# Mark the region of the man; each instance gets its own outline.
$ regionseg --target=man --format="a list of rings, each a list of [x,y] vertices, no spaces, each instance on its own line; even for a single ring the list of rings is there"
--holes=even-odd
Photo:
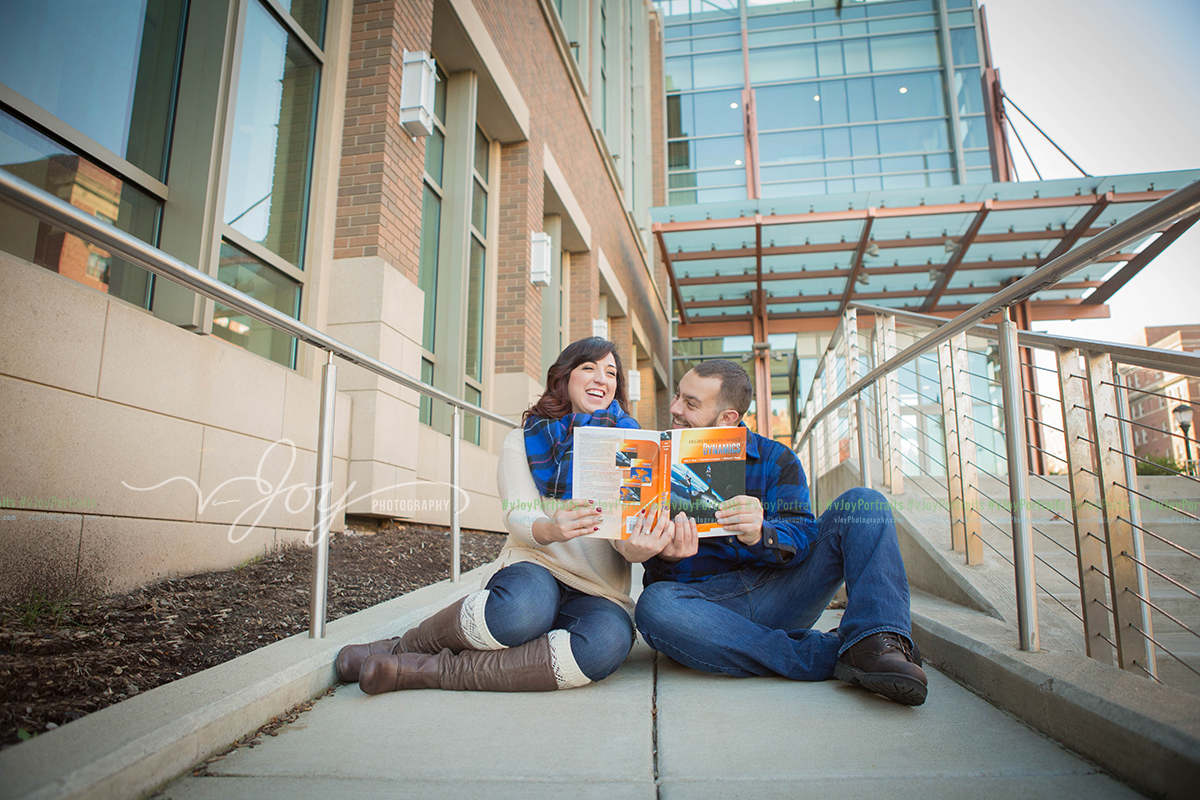
[[[746,494],[723,502],[716,517],[730,536],[697,539],[695,522],[677,516],[674,537],[659,554],[645,562],[645,586],[636,607],[636,624],[649,646],[694,669],[738,676],[778,675],[797,680],[825,680],[835,676],[907,705],[921,705],[927,696],[927,680],[911,636],[908,584],[889,507],[880,493],[858,488],[841,495],[818,520],[812,515],[804,473],[794,452],[779,443],[747,431]],[[675,427],[737,426],[748,408],[753,389],[742,366],[727,360],[705,361],[682,377],[670,409]],[[844,579],[849,599],[838,630],[827,633],[811,629]]]

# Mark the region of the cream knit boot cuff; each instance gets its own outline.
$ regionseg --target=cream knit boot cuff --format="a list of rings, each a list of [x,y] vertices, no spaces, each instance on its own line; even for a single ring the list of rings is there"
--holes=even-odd
[[[490,591],[485,589],[472,593],[465,598],[460,612],[460,623],[464,638],[468,644],[470,649],[479,650],[498,650],[506,647],[494,638],[486,625],[485,616],[485,607]]]
[[[580,669],[573,654],[570,642],[571,634],[565,630],[557,629],[551,631],[548,635],[551,651],[551,660],[554,673],[559,689],[580,687],[592,682]]]

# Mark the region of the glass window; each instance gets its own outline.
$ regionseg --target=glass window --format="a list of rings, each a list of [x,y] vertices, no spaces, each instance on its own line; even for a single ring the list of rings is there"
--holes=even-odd
[[[807,11],[783,14],[768,15],[770,9],[756,9],[752,7],[749,10],[749,17],[747,21],[748,30],[798,25],[807,25],[813,23],[813,12]]]
[[[480,182],[477,177],[473,182],[473,194],[471,208],[471,221],[476,230],[482,235],[486,236],[487,206],[487,193],[486,189]]]
[[[669,189],[723,186],[745,186],[745,178],[746,174],[744,169],[736,169],[732,170],[712,170],[696,172],[673,173],[669,175]]]
[[[783,47],[752,49],[750,53],[750,78],[752,83],[783,81],[817,77],[816,45],[798,45],[790,47]]]
[[[814,39],[813,28],[786,29],[748,33],[748,45],[752,48],[777,44],[793,44]]]
[[[845,81],[822,81],[819,85],[820,107],[822,124],[828,125],[835,124],[844,124],[849,121]]]
[[[941,66],[941,55],[936,32],[876,38],[870,40],[870,47],[874,71],[888,71]]]
[[[776,182],[786,180],[794,181],[799,180],[805,180],[825,177],[825,166],[821,163],[806,163],[769,167],[764,167],[761,171],[761,177],[764,182]]]
[[[842,57],[842,46],[839,42],[817,44],[818,64],[818,74],[822,77],[839,76],[845,74],[844,63]]]
[[[669,169],[690,169],[741,166],[745,155],[744,136],[739,136],[689,140],[668,143]]]
[[[467,307],[465,361],[465,372],[467,376],[476,380],[482,380],[482,358],[483,308],[486,254],[485,247],[472,235],[471,240],[467,280]]]
[[[435,341],[437,298],[438,257],[439,247],[441,199],[427,183],[424,187],[418,281],[420,287],[424,293],[424,305],[422,347],[431,353],[435,351]]]
[[[681,205],[712,202],[719,202],[746,199],[746,191],[744,187],[730,187],[726,188],[703,189],[680,191],[673,191],[669,193],[669,205]]]
[[[875,155],[879,154],[878,132],[876,126],[857,126],[850,129],[851,141],[851,150],[854,156]]]
[[[948,21],[951,26],[970,25],[974,25],[974,18],[973,11],[956,11],[948,14]]]
[[[318,46],[323,46],[323,39],[325,16],[326,0],[279,0],[280,4],[284,9],[301,27]]]
[[[434,130],[425,140],[425,170],[434,181],[440,186],[443,180],[443,166],[445,143],[445,136],[440,129],[435,126]]]
[[[849,128],[835,128],[823,130],[824,152],[826,158],[842,158],[849,157],[851,153]]]
[[[721,86],[740,85],[743,81],[743,64],[741,51],[734,52],[666,59],[666,70],[665,87],[667,91],[708,88]]]
[[[936,17],[928,14],[923,16],[873,20],[868,22],[868,30],[872,34],[935,29],[937,25]]]
[[[819,161],[825,158],[822,132],[818,130],[778,133],[759,135],[760,163],[764,165],[776,163],[802,161]]]
[[[955,80],[957,100],[960,114],[968,114],[985,113],[980,70],[976,68],[955,71]]]
[[[743,114],[740,91],[719,91],[690,94],[672,94],[667,97],[667,114],[668,138],[741,133],[743,129]]]
[[[871,72],[869,48],[869,41],[865,39],[843,41],[844,65],[846,74],[858,74]]]
[[[419,417],[419,421],[426,425],[432,425],[432,399],[426,395],[420,395]],[[433,385],[434,375],[434,366],[433,362],[423,358],[421,364],[421,381],[429,385]]]
[[[873,2],[867,6],[867,16],[873,17],[930,12],[936,11],[934,0],[907,0],[903,2]]]
[[[874,77],[877,120],[905,119],[946,115],[943,80],[940,72],[883,76]]]
[[[881,161],[878,159],[858,159],[853,162],[853,173],[856,175],[871,175],[881,173]]]
[[[975,27],[950,30],[954,65],[966,65],[979,63],[979,59]]]
[[[875,115],[874,80],[869,78],[847,80],[846,84],[847,98],[850,122],[864,122],[875,121]]]
[[[988,147],[988,139],[986,118],[982,116],[974,116],[972,117],[960,117],[960,142],[964,148]]]
[[[666,55],[707,52],[740,48],[741,44],[741,36],[716,36],[696,39],[668,42],[665,51]]]
[[[974,151],[964,151],[964,162],[967,167],[974,167],[985,166],[990,168],[991,164],[991,158],[989,150],[978,150]]]
[[[802,86],[792,84],[788,85],[755,88],[758,130],[763,131],[821,125],[820,99],[820,87],[813,85]]]
[[[42,135],[15,118],[0,110],[0,168],[151,244],[156,244],[161,203],[99,166]],[[5,222],[0,227],[0,249],[26,261],[36,264],[144,308],[148,308],[152,281],[150,273],[112,255],[107,251],[30,215],[5,206],[0,215]]]
[[[3,4],[4,23],[0,27],[0,81],[99,144],[160,180],[164,179],[182,41],[181,34],[185,2],[181,0],[108,0],[104,2],[46,2],[42,0],[7,0]]]
[[[232,287],[292,317],[299,316],[300,286],[228,242],[222,242],[218,266],[218,279]],[[219,303],[214,303],[213,334],[237,346],[289,367],[295,366],[296,339]]]
[[[245,32],[227,176],[224,223],[302,269],[319,74],[319,67],[313,57],[256,1],[247,10]]]
[[[480,444],[480,420],[478,416],[469,413],[464,415],[462,432],[464,439],[475,444]],[[467,385],[464,391],[463,399],[477,406],[482,404],[482,394],[477,388]]]
[[[878,126],[881,153],[886,154],[945,150],[949,148],[947,125],[946,120],[933,120],[929,121],[885,124]]]
[[[882,177],[867,177],[865,178],[855,178],[854,183],[854,191],[858,192],[871,191],[878,191],[882,190]]]

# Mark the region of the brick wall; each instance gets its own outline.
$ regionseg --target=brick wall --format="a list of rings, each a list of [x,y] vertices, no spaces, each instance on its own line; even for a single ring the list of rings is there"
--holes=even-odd
[[[534,140],[503,146],[501,155],[498,243],[496,350],[496,373],[525,373],[541,381],[542,289],[529,281],[531,233],[541,230],[543,218],[543,163],[540,141],[534,133]]]
[[[413,281],[417,282],[421,211],[424,138],[412,139],[398,123],[403,51],[429,51],[432,39],[433,0],[382,0],[354,3],[334,250],[334,258],[379,256]]]
[[[603,249],[661,358],[666,359],[668,334],[652,284],[640,263],[642,259],[616,188],[611,181],[591,131],[592,122],[576,94],[556,46],[553,33],[538,0],[475,0],[475,5],[530,110],[531,152],[539,155],[547,146],[563,169],[573,195],[579,200],[592,231],[592,253],[572,253],[569,335],[572,340],[591,335],[592,320],[598,316],[599,282],[595,250]],[[539,291],[527,283],[529,247],[527,232],[518,255],[515,242],[509,266],[514,305],[505,309],[528,314],[520,323],[497,319],[497,370],[538,372],[540,337],[532,338],[534,316],[540,329],[540,307],[533,300]],[[540,230],[542,167],[531,158],[527,173],[523,166],[518,173],[528,176],[529,207],[532,230]],[[524,291],[516,291],[518,261],[524,274]]]

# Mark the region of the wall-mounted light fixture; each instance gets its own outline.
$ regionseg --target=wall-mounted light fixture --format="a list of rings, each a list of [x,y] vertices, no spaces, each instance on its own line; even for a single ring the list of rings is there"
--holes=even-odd
[[[632,402],[640,401],[641,397],[641,375],[640,371],[633,369],[627,370],[627,399]]]
[[[430,135],[434,129],[433,116],[435,96],[435,87],[437,80],[435,61],[425,51],[411,52],[404,49],[399,119],[401,125],[413,137]]]
[[[593,336],[606,339],[608,338],[608,323],[607,319],[600,318],[602,319],[593,319]]]
[[[552,277],[551,266],[552,246],[550,234],[543,232],[532,232],[531,240],[530,281],[535,285],[546,287],[551,285]]]

